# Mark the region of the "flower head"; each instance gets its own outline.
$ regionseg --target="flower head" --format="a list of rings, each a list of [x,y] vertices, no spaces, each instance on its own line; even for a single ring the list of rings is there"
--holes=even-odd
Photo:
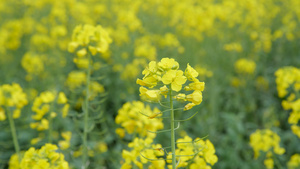
[[[170,91],[181,92],[184,87],[184,91],[193,91],[193,93],[185,95],[185,93],[180,93],[174,98],[180,101],[189,101],[192,103],[188,103],[183,110],[188,110],[202,102],[202,92],[204,89],[205,84],[197,79],[198,72],[188,64],[184,72],[181,70],[179,70],[179,64],[174,59],[168,58],[164,58],[159,62],[151,61],[148,66],[142,73],[145,76],[141,79],[137,79],[136,83],[144,87],[140,87],[140,96],[145,100],[152,101],[156,101],[160,100],[162,94],[166,99]],[[164,86],[157,89],[152,89],[160,85]],[[175,97],[172,93],[172,96],[169,97]],[[147,88],[152,88],[150,90]]]
[[[58,150],[58,146],[51,144],[46,144],[40,149],[36,149],[32,147],[25,152],[23,158],[18,160],[18,156],[14,155],[11,158],[9,164],[9,168],[14,168],[12,167],[19,168],[44,168],[48,169],[52,168],[57,169],[69,169],[69,163],[65,161],[63,153],[59,153],[55,151]],[[18,162],[16,161],[20,161],[20,163]]]
[[[27,96],[26,95],[23,91],[19,84],[13,83],[12,85],[6,84],[0,86],[0,121],[2,121],[6,119],[5,111],[5,107],[9,107],[13,109],[13,118],[19,118],[21,114],[21,110],[24,106],[28,104]]]

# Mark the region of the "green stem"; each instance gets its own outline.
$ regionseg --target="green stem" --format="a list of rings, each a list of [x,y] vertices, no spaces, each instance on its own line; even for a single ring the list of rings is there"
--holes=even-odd
[[[296,97],[296,98],[300,98],[300,92],[295,90],[294,90]]]
[[[52,127],[52,119],[51,115],[53,106],[53,101],[50,106],[51,106],[50,109],[48,116],[49,125],[48,136],[48,143],[52,143],[52,132],[53,128]]]
[[[49,125],[48,138],[48,143],[52,143],[52,123],[51,110],[49,116],[48,122],[49,120]]]
[[[53,117],[51,117],[51,113],[53,112],[54,106],[54,100],[50,105],[50,110],[48,116],[49,125],[48,138],[48,142],[51,143],[52,143],[52,138],[53,140],[52,136],[53,128],[52,122],[53,124]]]
[[[175,146],[175,130],[174,130],[175,128],[174,121],[175,123],[173,104],[172,92],[171,85],[170,83],[170,90],[169,94],[170,98],[170,107],[171,111],[170,115],[171,121],[171,142],[172,158],[172,169],[176,169],[176,161]]]
[[[7,106],[7,114],[8,118],[11,131],[13,139],[14,147],[16,152],[18,156],[18,160],[20,161],[21,159],[20,150],[19,143],[18,143],[16,131],[14,121],[12,115],[12,114],[9,108]]]
[[[89,90],[90,78],[91,74],[90,61],[91,59],[89,53],[88,55],[88,66],[87,70],[86,87],[86,95],[85,99],[84,114],[84,125],[83,142],[83,153],[82,160],[83,164],[82,168],[85,169],[86,167],[88,153],[87,144],[88,126],[88,122],[89,114],[88,109],[89,111]]]

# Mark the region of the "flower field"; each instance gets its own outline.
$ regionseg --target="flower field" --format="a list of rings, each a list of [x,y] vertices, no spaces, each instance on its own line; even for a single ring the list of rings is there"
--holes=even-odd
[[[1,0],[0,5],[0,169],[180,169],[209,169],[213,168],[224,169],[300,169],[300,0],[184,0],[59,0]]]

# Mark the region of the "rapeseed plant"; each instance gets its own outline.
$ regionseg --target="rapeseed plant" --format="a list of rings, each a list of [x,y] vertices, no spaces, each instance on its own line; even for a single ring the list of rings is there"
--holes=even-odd
[[[178,148],[180,143],[181,142],[175,142],[175,130],[180,126],[180,121],[184,121],[189,120],[175,120],[175,115],[173,111],[183,109],[184,111],[189,110],[202,102],[202,92],[204,89],[204,82],[200,82],[197,78],[198,72],[188,64],[184,72],[179,69],[179,63],[172,59],[168,58],[164,58],[159,62],[151,61],[146,69],[141,73],[144,75],[143,79],[137,79],[137,84],[141,85],[140,89],[140,95],[143,100],[152,102],[156,102],[160,103],[164,107],[168,107],[167,111],[162,111],[151,116],[145,115],[152,118],[160,118],[159,116],[166,114],[166,112],[170,112],[170,129],[155,132],[151,131],[151,132],[156,133],[166,132],[171,131],[171,153],[166,153],[171,160],[166,160],[170,163],[169,168],[175,168],[185,164],[181,164],[181,161],[184,162],[190,159],[185,156],[193,157],[200,153],[199,149],[184,154],[180,154],[176,149],[176,143]],[[175,109],[173,103],[173,99],[176,100],[185,102],[188,101],[184,108]],[[163,98],[168,99],[169,106],[163,105]],[[193,143],[191,139],[185,143]],[[153,159],[143,156],[145,158],[152,161]],[[184,94],[186,90],[191,94]],[[177,128],[175,128],[175,122],[177,122]],[[158,90],[154,88],[158,86]],[[215,160],[213,164],[217,161]],[[185,83],[188,81],[189,83]]]
[[[295,169],[300,167],[300,154],[294,154],[294,156],[293,154],[287,164],[288,168],[289,169]]]
[[[288,123],[292,125],[291,128],[293,133],[299,137],[300,139],[300,127],[297,125],[300,119],[300,98],[299,94],[300,88],[300,69],[293,67],[286,67],[279,69],[275,72],[276,80],[278,95],[281,99],[286,97],[286,99],[282,101],[282,107],[286,110],[293,110],[290,114],[288,119]]]
[[[269,129],[261,130],[258,129],[253,133],[250,135],[250,144],[254,151],[254,158],[257,159],[260,155],[261,150],[262,152],[266,153],[266,158],[264,161],[266,168],[270,169],[274,168],[274,157],[276,161],[277,160],[275,154],[281,155],[285,153],[285,149],[279,146],[281,138],[275,133]]]
[[[21,110],[24,106],[28,104],[27,98],[25,92],[24,94],[23,90],[19,84],[13,83],[12,85],[6,84],[0,86],[0,121],[5,121],[7,117],[9,122],[9,123],[14,145],[15,151],[19,159],[21,158],[20,151],[20,147],[18,141],[15,125],[13,119],[19,118],[21,115]]]
[[[73,89],[79,86],[84,85],[85,87],[84,91],[85,95],[83,107],[84,123],[83,134],[82,141],[83,139],[82,148],[82,168],[88,168],[88,154],[89,150],[88,145],[88,134],[91,129],[89,122],[91,119],[89,118],[90,104],[90,100],[92,100],[96,97],[98,93],[104,92],[104,87],[91,78],[92,74],[94,70],[95,66],[93,68],[93,57],[96,57],[96,54],[102,54],[108,51],[109,45],[112,41],[107,31],[101,25],[94,26],[87,24],[83,25],[76,26],[73,32],[72,37],[72,41],[68,45],[68,51],[77,54],[73,60],[73,61],[79,69],[83,69],[83,71],[74,73],[69,77],[67,82]],[[80,80],[76,80],[77,76],[81,76]],[[73,84],[74,78],[77,83]]]

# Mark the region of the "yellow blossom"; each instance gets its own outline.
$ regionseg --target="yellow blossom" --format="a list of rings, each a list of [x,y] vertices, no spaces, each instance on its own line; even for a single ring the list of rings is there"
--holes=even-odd
[[[280,147],[279,143],[280,141],[280,137],[275,133],[268,129],[264,129],[266,130],[256,130],[256,132],[252,133],[250,137],[250,144],[254,151],[254,157],[257,158],[259,157],[260,153],[260,151],[267,152],[272,152],[272,148],[274,152],[275,153],[280,155],[283,154],[285,151],[285,149]]]
[[[193,103],[197,105],[201,103],[202,101],[202,92],[197,90],[193,92],[193,93],[186,96],[187,101],[191,101]]]
[[[241,59],[240,58],[237,62],[236,60],[235,67],[235,68],[238,73],[245,74],[253,74],[256,68],[256,65],[254,61],[248,59],[244,59],[245,58]]]
[[[59,92],[58,97],[57,103],[59,104],[63,104],[67,103],[67,99],[64,93],[63,92]]]
[[[64,155],[55,151],[59,148],[55,145],[51,144],[45,144],[44,146],[39,149],[36,149],[32,147],[25,152],[23,157],[19,160],[17,155],[16,154],[11,157],[9,164],[9,168],[14,168],[27,169],[36,168],[51,169],[49,168],[58,169],[69,169],[69,163],[65,161],[64,156]],[[21,162],[19,164],[18,160],[19,161]]]
[[[203,91],[205,86],[205,83],[203,82],[197,81],[199,80],[195,80],[194,82],[189,84],[189,85],[184,88],[186,91],[195,90],[199,91]]]
[[[185,76],[186,76],[188,80],[192,81],[196,81],[197,80],[196,77],[198,76],[198,72],[188,64],[187,63],[187,67],[185,71]]]
[[[125,134],[125,130],[121,128],[117,128],[115,131],[117,135],[118,134],[120,138],[124,138]]]
[[[274,162],[272,158],[268,158],[264,160],[264,165],[265,165],[267,169],[273,169],[274,167]]]
[[[177,70],[179,67],[178,61],[177,63],[174,59],[170,58],[172,59],[168,58],[163,58],[158,64],[158,66],[159,68],[164,70],[167,71],[171,69],[173,70]]]
[[[295,154],[291,156],[290,160],[289,160],[287,165],[288,167],[288,169],[296,169],[300,167],[300,154]]]
[[[171,89],[178,92],[179,91],[181,90],[182,86],[186,81],[186,77],[184,75],[183,77],[183,72],[180,70],[176,71],[178,70],[170,70],[168,71],[164,74],[162,78],[162,82],[167,85],[170,84],[171,84]]]

